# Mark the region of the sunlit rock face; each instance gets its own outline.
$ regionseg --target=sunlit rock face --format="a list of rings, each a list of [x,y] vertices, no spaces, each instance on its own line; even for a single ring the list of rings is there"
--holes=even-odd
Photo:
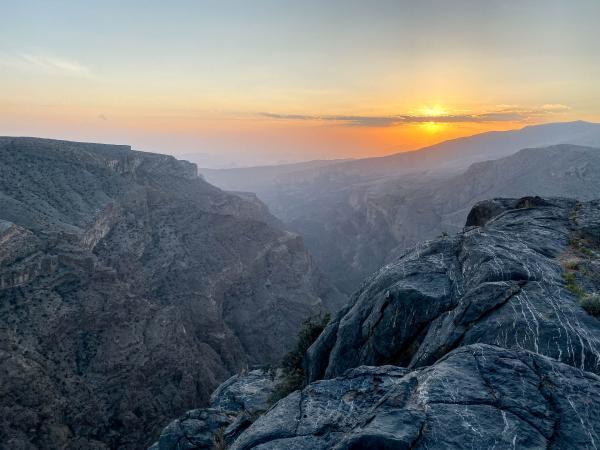
[[[344,298],[324,280],[298,236],[278,228],[279,224],[256,199],[249,201],[221,191],[196,176],[196,166],[169,156],[137,152],[125,147],[23,138],[0,138],[0,425],[1,447],[16,449],[76,448],[105,449],[137,449],[156,440],[162,426],[187,410],[206,405],[214,388],[233,373],[249,365],[274,362],[292,345],[301,321],[311,313],[338,308]]]

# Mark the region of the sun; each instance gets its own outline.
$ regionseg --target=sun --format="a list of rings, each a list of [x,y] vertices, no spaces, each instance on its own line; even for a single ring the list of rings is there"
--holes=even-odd
[[[435,118],[443,116],[448,114],[447,110],[438,104],[431,106],[425,106],[419,109],[419,113],[423,116],[432,120],[424,122],[420,124],[420,128],[424,131],[429,134],[434,134],[440,131],[444,128],[443,124],[436,122]]]
[[[429,134],[433,134],[437,133],[443,129],[444,129],[444,125],[438,122],[432,121],[428,121],[430,122],[425,122],[420,124],[420,128],[424,131]]]

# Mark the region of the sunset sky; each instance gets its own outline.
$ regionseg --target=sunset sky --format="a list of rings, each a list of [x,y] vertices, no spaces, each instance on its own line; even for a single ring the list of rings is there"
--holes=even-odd
[[[84,1],[0,0],[0,135],[27,135],[78,140],[130,144],[137,149],[182,155],[200,153],[208,165],[242,165],[329,158],[373,156],[417,148],[446,139],[485,131],[518,128],[528,124],[581,119],[600,122],[600,0],[418,1],[262,1],[190,1]]]

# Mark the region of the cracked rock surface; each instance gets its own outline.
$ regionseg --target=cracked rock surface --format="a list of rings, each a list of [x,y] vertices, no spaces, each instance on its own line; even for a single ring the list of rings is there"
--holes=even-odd
[[[429,367],[409,370],[391,366],[370,367],[361,366],[333,379],[317,381],[283,399],[242,434],[230,449],[236,450],[311,450],[406,449],[535,449],[596,448],[600,440],[600,377],[535,353],[522,350],[510,350],[484,344],[473,344],[456,349]]]

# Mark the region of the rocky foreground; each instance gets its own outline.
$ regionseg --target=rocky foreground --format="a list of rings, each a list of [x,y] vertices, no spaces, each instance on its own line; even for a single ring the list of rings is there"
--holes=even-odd
[[[515,449],[592,449],[600,446],[600,348],[600,276],[600,201],[584,202],[564,199],[525,198],[484,201],[471,210],[465,231],[455,236],[444,236],[414,248],[367,280],[311,347],[306,358],[307,386],[285,397],[260,416],[231,412],[231,418],[215,426],[199,416],[170,424],[155,447],[160,450],[225,448],[234,450],[367,449]],[[206,441],[194,440],[196,430],[203,430]],[[233,408],[215,407],[220,414]],[[253,393],[240,395],[249,402]],[[243,385],[244,376],[235,380]]]
[[[298,236],[280,229],[278,222],[256,198],[236,196],[219,190],[198,177],[195,165],[168,156],[133,151],[128,147],[23,138],[0,138],[0,447],[15,450],[50,449],[140,449],[154,441],[165,422],[191,408],[208,404],[210,394],[222,381],[248,365],[274,362],[290,348],[301,322],[314,312],[337,309],[344,300],[322,277]]]

